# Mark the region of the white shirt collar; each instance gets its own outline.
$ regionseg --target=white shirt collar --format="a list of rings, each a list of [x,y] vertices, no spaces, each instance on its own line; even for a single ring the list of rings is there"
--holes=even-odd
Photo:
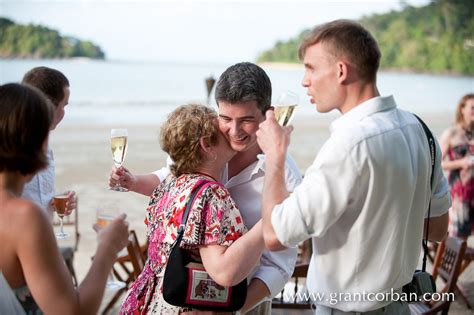
[[[264,159],[259,159],[249,165],[235,176],[231,178],[228,177],[228,163],[226,166],[223,173],[222,179],[222,183],[228,188],[239,184],[245,182],[250,181],[254,175],[258,174],[260,171],[264,173]]]
[[[397,106],[392,95],[386,97],[378,96],[370,99],[358,105],[331,123],[330,128],[331,133],[338,129],[342,128],[351,122],[359,121],[366,117],[378,112],[389,110],[394,108]]]

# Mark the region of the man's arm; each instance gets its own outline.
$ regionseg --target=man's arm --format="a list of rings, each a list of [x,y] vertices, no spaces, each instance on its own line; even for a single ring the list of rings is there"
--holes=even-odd
[[[240,311],[242,314],[252,309],[257,303],[265,298],[270,295],[270,291],[263,281],[257,278],[253,278],[250,283],[247,289],[247,297],[244,305]]]
[[[119,185],[130,190],[147,196],[151,195],[153,191],[160,183],[160,178],[154,173],[147,174],[143,175],[135,175],[130,172],[127,168],[123,167],[117,168],[113,167],[110,173],[109,178],[109,186],[112,187]]]
[[[283,163],[266,157],[266,171],[264,183],[262,203],[263,234],[266,247],[272,251],[287,249],[278,239],[271,223],[271,217],[274,206],[280,203],[289,196],[284,182],[284,159]],[[274,164],[270,168],[270,164]]]
[[[448,148],[448,142],[446,139],[446,131],[440,145],[436,142],[436,162],[434,170],[434,174],[431,197],[431,204],[428,239],[434,241],[441,241],[446,237],[449,219],[449,214],[448,210],[451,206],[451,195],[449,189],[449,185],[441,167],[443,156],[445,156]],[[426,228],[428,220],[427,215],[424,222],[423,237],[425,237]]]
[[[441,241],[446,237],[448,229],[449,214],[448,212],[438,217],[431,217],[429,223],[429,230],[428,239],[432,241],[440,242]],[[428,219],[425,219],[424,224],[423,237],[425,236]]]
[[[265,174],[262,203],[263,234],[266,247],[272,251],[281,250],[286,248],[278,239],[271,223],[271,216],[274,206],[280,203],[288,197],[288,192],[286,188],[284,176],[285,172],[285,158],[290,139],[291,127],[280,127],[276,121],[273,111],[267,111],[265,121],[261,123],[257,132],[257,139],[260,147],[265,154]]]

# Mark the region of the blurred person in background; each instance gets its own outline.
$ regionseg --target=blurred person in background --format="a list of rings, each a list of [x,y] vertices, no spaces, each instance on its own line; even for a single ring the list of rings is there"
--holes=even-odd
[[[473,136],[474,128],[474,93],[463,95],[458,105],[456,111],[455,124],[443,132],[440,141],[443,161],[442,166],[445,171],[449,172],[448,180],[451,188],[452,204],[449,216],[449,231],[450,235],[466,239],[474,233],[474,140]]]

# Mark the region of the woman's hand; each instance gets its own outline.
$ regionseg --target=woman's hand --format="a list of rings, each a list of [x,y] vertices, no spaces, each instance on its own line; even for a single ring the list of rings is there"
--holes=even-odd
[[[125,220],[126,216],[125,214],[122,214],[116,218],[109,224],[104,228],[97,224],[94,224],[93,228],[97,231],[98,235],[98,247],[102,247],[106,250],[109,250],[111,254],[116,255],[128,244],[128,237],[129,233],[128,229],[129,223]]]
[[[114,166],[111,171],[109,175],[109,187],[114,187],[118,185],[124,188],[126,188],[133,191],[133,187],[137,182],[137,177],[133,174],[126,168],[122,166],[118,168]]]

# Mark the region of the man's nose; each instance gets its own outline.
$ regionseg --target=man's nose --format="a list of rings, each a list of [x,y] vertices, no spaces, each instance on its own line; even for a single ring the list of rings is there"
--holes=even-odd
[[[240,125],[238,124],[239,123],[234,121],[229,124],[229,130],[230,134],[234,135],[238,134],[240,129]]]
[[[302,80],[301,83],[303,87],[309,87],[309,82],[310,82],[306,75],[305,75]]]

